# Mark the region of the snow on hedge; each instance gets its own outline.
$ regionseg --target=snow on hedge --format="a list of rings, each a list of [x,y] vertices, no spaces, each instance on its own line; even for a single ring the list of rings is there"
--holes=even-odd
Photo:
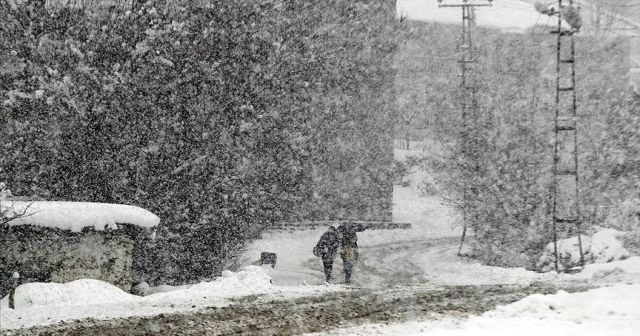
[[[147,228],[156,227],[160,221],[158,216],[144,209],[129,205],[85,202],[12,201],[3,201],[0,205],[3,214],[7,217],[17,217],[9,222],[9,225],[30,225],[68,230],[79,233],[84,227],[91,227],[96,230],[117,229],[116,223],[134,225]]]
[[[207,307],[220,307],[228,305],[230,298],[247,295],[264,294],[278,295],[288,298],[321,294],[329,291],[344,290],[344,287],[330,286],[311,286],[281,287],[272,284],[271,279],[260,266],[248,266],[237,272],[224,271],[221,276],[212,281],[186,286],[172,287],[170,291],[157,293],[142,297],[127,293],[116,287],[98,280],[82,279],[63,284],[51,283],[36,283],[24,284],[16,288],[15,297],[15,309],[9,309],[7,296],[0,301],[0,329],[15,329],[87,318],[108,319],[135,316],[151,316],[163,313],[171,313],[193,311]]]
[[[586,264],[592,264],[605,263],[617,260],[628,258],[630,254],[624,247],[619,238],[625,234],[619,230],[598,228],[597,232],[592,236],[581,235],[584,256]],[[559,269],[564,270],[577,266],[580,262],[580,257],[578,241],[578,237],[570,237],[570,238],[559,240],[557,245],[558,249]],[[554,246],[552,242],[546,246],[538,264],[539,268],[543,271],[549,271],[554,270]]]

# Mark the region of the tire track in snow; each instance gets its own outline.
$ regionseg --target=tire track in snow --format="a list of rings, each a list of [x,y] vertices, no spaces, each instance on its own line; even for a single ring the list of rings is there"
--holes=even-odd
[[[6,331],[6,336],[23,335],[206,335],[294,335],[313,332],[326,332],[339,327],[346,327],[374,323],[413,320],[436,319],[444,317],[464,318],[473,314],[480,314],[501,304],[508,304],[534,293],[552,294],[561,289],[571,292],[589,290],[585,285],[557,288],[551,284],[538,284],[533,286],[503,285],[477,286],[444,286],[436,289],[419,286],[406,286],[382,289],[355,289],[351,291],[334,292],[319,296],[292,299],[273,297],[258,297],[254,296],[238,298],[232,306],[218,308],[212,307],[196,312],[177,314],[163,314],[152,317],[136,317],[107,320],[86,319],[66,324],[10,331]]]
[[[458,239],[448,237],[446,238],[437,238],[425,240],[403,241],[361,247],[361,258],[355,268],[354,283],[364,287],[384,287],[400,285],[412,285],[428,283],[432,280],[424,271],[423,267],[417,262],[421,259],[416,256],[426,253],[445,253],[453,247]]]

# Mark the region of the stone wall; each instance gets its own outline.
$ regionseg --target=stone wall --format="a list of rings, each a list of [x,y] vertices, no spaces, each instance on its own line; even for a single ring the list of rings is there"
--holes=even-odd
[[[132,281],[132,252],[134,244],[126,230],[105,231],[101,232],[91,231],[76,233],[59,230],[40,228],[14,227],[0,229],[0,298],[7,294],[11,285],[11,274],[16,271],[21,274],[20,283],[35,282],[50,282],[63,283],[83,278],[98,279],[112,284],[128,291],[131,287]]]

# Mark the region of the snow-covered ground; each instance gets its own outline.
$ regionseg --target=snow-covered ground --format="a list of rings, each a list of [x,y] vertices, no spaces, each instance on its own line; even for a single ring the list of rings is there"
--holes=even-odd
[[[508,284],[527,284],[545,279],[553,275],[543,275],[520,268],[509,269],[496,267],[488,267],[456,257],[461,229],[454,226],[456,219],[437,196],[423,195],[420,191],[420,185],[427,175],[415,166],[405,180],[409,182],[407,186],[394,185],[393,198],[393,221],[398,222],[408,222],[412,224],[412,228],[408,230],[377,230],[365,231],[358,234],[361,259],[356,266],[353,279],[354,285],[366,287],[375,287],[386,284],[426,282],[439,285]],[[275,283],[280,285],[319,284],[323,282],[322,261],[312,255],[312,249],[326,228],[302,230],[266,232],[261,239],[253,243],[246,255],[249,260],[255,261],[259,258],[260,252],[272,252],[278,254],[278,264],[269,273]],[[395,158],[404,162],[409,157],[418,157],[425,154],[423,149],[404,150],[395,149]],[[334,269],[335,278],[340,282],[342,266],[340,260],[336,258]],[[414,278],[409,281],[397,277]],[[424,148],[416,144],[415,148]]]
[[[394,185],[393,194],[393,222],[405,222],[412,223],[412,230],[407,231],[408,236],[427,238],[452,237],[460,235],[460,229],[454,229],[455,217],[449,210],[447,206],[443,205],[439,197],[430,195],[423,195],[420,189],[421,184],[430,177],[423,171],[414,167],[409,175],[404,180],[410,183],[406,186]],[[410,157],[420,157],[425,155],[425,151],[421,149],[406,150],[394,149],[394,158],[401,161],[405,161]],[[414,147],[423,147],[414,143]]]
[[[597,228],[597,232],[591,236],[581,235],[581,242],[585,263],[590,264],[600,264],[628,258],[630,254],[625,248],[621,240],[625,233],[614,229],[604,228]],[[579,265],[580,261],[580,243],[577,236],[565,239],[559,240],[557,246],[559,259],[564,260],[557,266],[562,270]],[[554,269],[554,245],[551,241],[546,247],[540,259],[538,266],[542,271],[549,271]]]
[[[362,264],[376,263],[370,267],[375,268],[387,263],[381,263],[379,253],[387,257],[398,256],[403,259],[414,258],[404,254],[412,254],[417,247],[402,248],[405,244],[420,244],[430,239],[451,238],[445,249],[434,252],[424,248],[425,255],[421,255],[425,269],[433,269],[434,262],[440,262],[442,254],[450,255],[449,250],[455,249],[454,237],[459,237],[459,229],[453,229],[454,220],[447,207],[435,196],[420,197],[419,186],[425,176],[424,172],[414,169],[407,179],[410,183],[406,187],[394,186],[393,199],[393,221],[411,223],[413,228],[406,230],[374,230],[358,233],[358,243],[363,258]],[[259,241],[252,243],[245,257],[253,263],[259,259],[260,252],[272,252],[278,255],[277,266],[268,272],[276,285],[319,284],[323,282],[323,274],[320,259],[312,255],[312,250],[322,234],[326,231],[327,227],[299,230],[266,232]],[[396,159],[404,160],[408,157],[423,155],[422,150],[403,150],[395,149]],[[379,283],[368,278],[364,279],[362,273],[355,272],[354,282],[361,286],[375,286]],[[342,269],[338,259],[333,267],[336,274]],[[390,255],[385,250],[394,248],[401,248]],[[404,263],[398,267],[410,267]],[[451,261],[447,259],[443,264]]]
[[[377,287],[382,285],[426,283],[437,285],[479,285],[512,284],[526,285],[534,282],[547,281],[597,280],[605,281],[615,273],[620,277],[633,278],[637,272],[640,260],[634,258],[614,264],[596,264],[587,266],[582,273],[574,274],[539,273],[519,268],[490,267],[457,256],[460,232],[454,225],[456,219],[437,196],[422,195],[419,186],[426,177],[426,173],[414,167],[405,181],[409,181],[407,186],[394,185],[393,198],[393,218],[395,222],[409,222],[413,227],[409,230],[376,230],[358,233],[361,259],[356,265],[353,278],[354,285],[365,287]],[[278,263],[275,268],[267,270],[276,285],[322,284],[323,280],[322,262],[310,252],[326,228],[301,230],[268,232],[251,246],[245,257],[257,262],[261,251],[278,253]],[[614,230],[603,230],[594,235],[591,253],[591,237],[584,237],[585,251],[599,257],[593,259],[600,263],[625,257],[629,254],[616,239],[620,234]],[[413,150],[395,149],[395,158],[404,162],[410,157],[420,157],[430,150],[423,145],[415,144]],[[338,282],[342,282],[341,261],[337,257],[334,266],[334,276]],[[565,245],[574,246],[570,238]]]
[[[562,283],[580,281],[605,287],[581,293],[570,294],[562,291],[553,295],[536,294],[509,305],[499,307],[482,315],[464,319],[449,318],[388,324],[371,324],[350,328],[344,328],[321,333],[325,335],[511,335],[640,335],[640,308],[637,304],[640,300],[640,257],[636,256],[607,263],[611,259],[625,258],[629,255],[616,238],[622,233],[607,229],[598,231],[595,235],[583,238],[586,250],[593,254],[595,263],[588,265],[578,274],[535,273],[521,268],[508,268],[490,267],[467,261],[456,256],[457,241],[438,240],[435,246],[406,243],[406,249],[382,249],[393,267],[403,267],[398,258],[402,255],[424,274],[423,279],[434,284],[462,285],[503,284],[528,284],[539,281]],[[409,177],[411,184],[407,187],[394,186],[394,217],[416,223],[415,229],[433,229],[433,239],[448,231],[445,225],[451,224],[452,219],[436,220],[431,211],[442,209],[436,199],[420,197],[416,186],[424,174],[415,170]],[[396,149],[396,158],[404,160],[411,155],[420,155],[420,151],[405,151]],[[573,240],[567,239],[565,253],[575,254]],[[375,253],[375,245],[371,242],[369,251]],[[430,239],[428,234],[417,237]],[[446,212],[436,212],[446,217]]]
[[[8,296],[0,300],[0,329],[13,329],[52,324],[86,318],[106,319],[135,316],[153,316],[157,314],[195,311],[208,307],[221,307],[229,305],[233,298],[250,295],[263,295],[267,298],[293,298],[301,296],[320,295],[329,291],[345,290],[338,286],[303,286],[289,287],[273,285],[269,276],[263,271],[263,267],[249,266],[237,273],[226,271],[222,276],[211,282],[205,282],[168,292],[154,294],[142,297],[127,293],[118,288],[99,280],[83,279],[64,284],[48,283],[33,283],[20,286],[16,289],[14,310],[9,308]]]
[[[350,328],[338,329],[331,332],[323,332],[322,335],[418,335],[441,336],[510,336],[514,335],[531,336],[545,335],[550,336],[569,336],[573,335],[596,336],[631,336],[640,335],[640,309],[637,304],[640,300],[640,284],[620,284],[609,287],[605,287],[577,293],[560,292],[550,295],[534,294],[512,304],[501,306],[480,316],[476,316],[465,320],[448,319],[425,321],[409,321],[404,323],[384,324],[373,324]]]

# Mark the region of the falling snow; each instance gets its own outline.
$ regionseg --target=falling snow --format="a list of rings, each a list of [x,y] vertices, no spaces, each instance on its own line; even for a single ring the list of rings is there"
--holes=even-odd
[[[221,0],[71,1],[0,0],[0,146],[0,333],[10,335],[65,334],[160,335],[290,335],[640,335],[640,190],[639,1],[430,0],[225,1]]]

